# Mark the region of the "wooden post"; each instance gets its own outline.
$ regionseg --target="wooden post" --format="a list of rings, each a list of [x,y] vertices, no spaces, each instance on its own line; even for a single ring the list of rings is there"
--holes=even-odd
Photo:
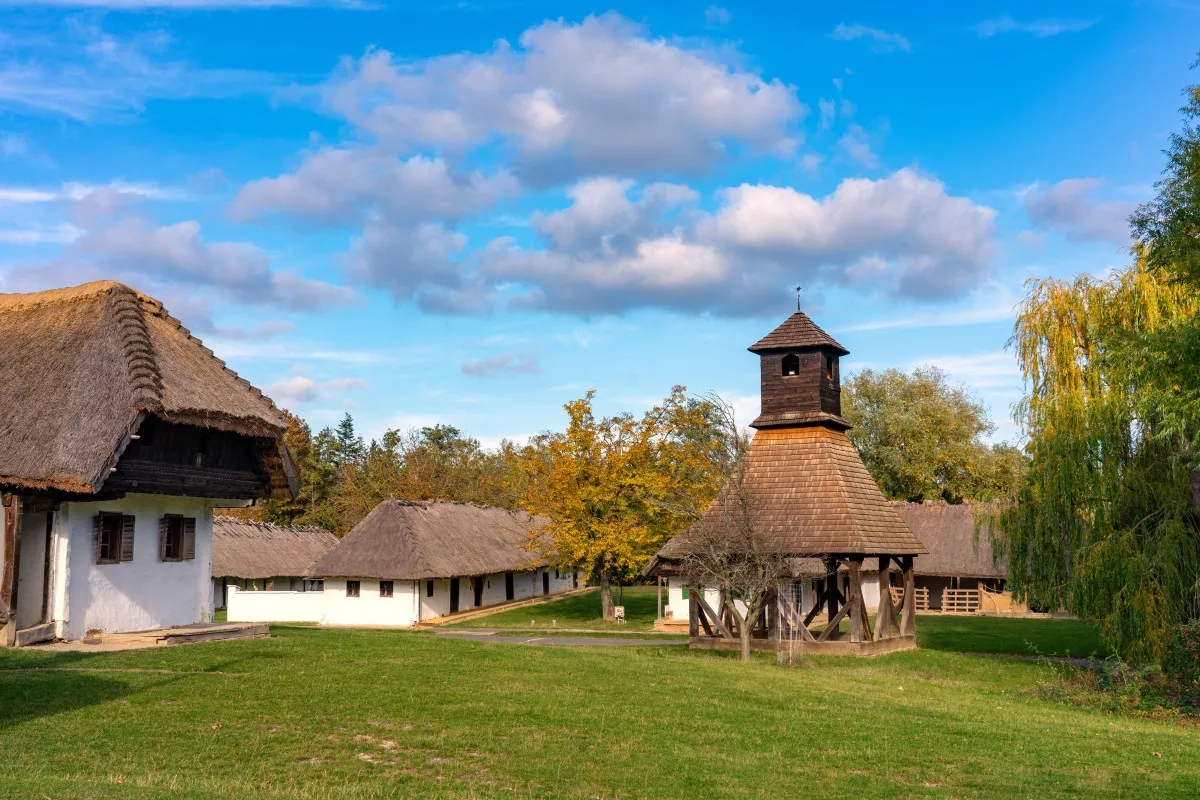
[[[687,587],[689,598],[689,637],[697,637],[699,634],[699,625],[697,595],[697,587],[693,585]]]
[[[658,575],[657,584],[657,619],[663,619],[662,587],[662,577]]]
[[[869,629],[864,633],[863,626],[864,612],[861,582],[861,556],[852,556],[847,561],[849,576],[849,592],[848,603],[850,610],[848,614],[850,618],[850,642],[859,643],[870,639]]]
[[[837,616],[839,608],[838,600],[840,595],[838,587],[838,572],[839,560],[833,557],[826,558],[826,570],[827,570],[826,581],[827,620],[832,620]]]
[[[875,625],[874,636],[876,640],[886,639],[892,636],[891,628],[895,621],[895,610],[891,599],[890,582],[890,556],[879,556],[879,602]]]
[[[19,535],[20,535],[21,498],[17,494],[0,495],[0,501],[4,508],[3,542],[2,559],[0,563],[0,604],[8,613],[8,620],[0,626],[1,646],[11,646],[15,644],[16,634],[16,621],[15,592],[17,581]]]
[[[905,556],[901,558],[904,584],[904,596],[901,614],[900,631],[902,635],[915,635],[915,577],[913,569],[913,556]]]
[[[779,641],[780,618],[779,611],[779,598],[777,589],[773,588],[768,593],[766,601],[765,609],[767,617],[767,635],[768,639],[775,641],[777,646]]]

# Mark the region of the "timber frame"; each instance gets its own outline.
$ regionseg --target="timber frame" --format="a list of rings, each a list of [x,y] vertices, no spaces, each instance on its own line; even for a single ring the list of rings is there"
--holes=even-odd
[[[835,554],[823,556],[827,578],[811,610],[806,615],[776,587],[768,599],[763,615],[752,623],[751,649],[772,651],[789,650],[797,655],[814,654],[870,656],[916,648],[915,583],[913,556]],[[725,609],[723,589],[719,614],[706,602],[701,586],[688,586],[690,647],[694,649],[740,649],[737,622]],[[873,626],[864,600],[861,577],[862,565],[867,557],[879,558],[879,602]],[[903,587],[898,608],[889,589],[893,565],[900,571]],[[846,566],[849,580],[846,597],[838,587],[837,577],[841,566]],[[823,610],[827,621],[823,629],[814,631],[811,626]],[[839,630],[843,621],[849,622],[849,632]]]

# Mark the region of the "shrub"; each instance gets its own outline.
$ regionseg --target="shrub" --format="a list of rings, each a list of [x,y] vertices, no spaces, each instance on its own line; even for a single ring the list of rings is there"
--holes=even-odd
[[[1183,701],[1200,708],[1200,618],[1189,622],[1175,625],[1170,630],[1167,644],[1162,662],[1163,671],[1173,690]]]

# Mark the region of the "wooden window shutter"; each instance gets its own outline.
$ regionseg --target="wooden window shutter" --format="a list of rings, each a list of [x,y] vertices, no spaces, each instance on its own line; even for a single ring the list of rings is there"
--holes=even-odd
[[[182,520],[183,525],[182,544],[182,559],[187,560],[193,560],[195,557],[195,536],[196,520],[193,518],[186,518]]]
[[[120,561],[124,562],[133,560],[134,554],[134,530],[135,516],[121,516],[121,530]]]
[[[94,541],[94,560],[99,563],[101,552],[102,528],[102,515],[98,514],[93,517]]]
[[[167,545],[170,529],[170,525],[171,515],[164,515],[160,520],[160,530],[159,557],[160,561],[165,561],[167,554]]]

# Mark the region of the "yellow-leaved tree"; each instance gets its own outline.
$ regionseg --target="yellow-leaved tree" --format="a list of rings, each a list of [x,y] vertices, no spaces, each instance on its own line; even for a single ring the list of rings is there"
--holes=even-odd
[[[591,408],[594,392],[564,405],[569,419],[566,431],[535,436],[522,451],[526,484],[523,506],[530,512],[550,519],[549,530],[535,535],[530,544],[546,551],[556,566],[580,570],[584,578],[599,583],[604,619],[613,618],[612,581],[641,568],[663,542],[699,516],[715,494],[734,450],[719,422],[718,407],[713,398],[689,398],[684,387],[675,387],[669,397],[639,418],[627,413],[598,419]]]

